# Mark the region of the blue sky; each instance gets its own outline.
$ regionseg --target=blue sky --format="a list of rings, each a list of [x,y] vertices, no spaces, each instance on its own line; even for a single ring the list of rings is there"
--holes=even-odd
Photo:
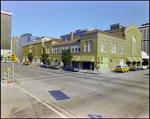
[[[149,1],[60,1],[6,1],[1,1],[1,11],[6,9],[8,11],[12,13],[12,32],[11,36],[20,36],[25,33],[30,33],[34,36],[43,37],[41,36],[46,36],[51,37],[60,38],[61,35],[69,34],[70,32],[74,32],[79,29],[90,28],[102,30],[109,30],[111,24],[120,23],[126,26],[128,26],[134,23],[138,26],[142,24],[150,22],[149,21]]]

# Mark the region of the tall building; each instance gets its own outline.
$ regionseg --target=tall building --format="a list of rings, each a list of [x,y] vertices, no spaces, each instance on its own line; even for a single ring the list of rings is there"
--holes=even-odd
[[[11,52],[11,25],[12,13],[11,13],[8,11],[4,11],[6,10],[2,11],[1,12],[1,55],[2,55],[6,52]]]
[[[139,28],[139,30],[140,30],[142,34],[141,47],[141,51],[143,51],[147,53],[149,56],[149,23],[144,23],[146,24],[142,24]]]
[[[22,34],[20,38],[16,39],[14,40],[16,40],[15,45],[15,52],[16,56],[20,59],[22,58],[22,44],[24,44],[30,42],[35,41],[39,39],[40,39],[40,37],[32,36],[32,34],[26,33],[27,34]]]
[[[92,30],[95,30],[91,28],[86,28],[84,29],[80,29],[75,31],[75,33],[73,33],[73,37],[79,36],[81,34],[86,33]],[[71,39],[71,34],[68,34],[60,36],[60,39],[63,41],[70,41],[71,40],[70,37]]]
[[[13,36],[12,39],[12,53],[16,54],[16,40],[20,38],[19,36],[15,36],[17,37]]]

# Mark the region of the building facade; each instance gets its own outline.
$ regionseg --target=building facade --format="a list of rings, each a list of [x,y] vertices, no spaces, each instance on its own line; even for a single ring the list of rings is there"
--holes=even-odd
[[[144,23],[146,24],[143,24],[139,27],[138,27],[142,34],[141,47],[141,51],[143,51],[149,55],[149,23]]]
[[[28,59],[27,55],[30,53],[32,53],[33,57],[34,57],[33,60],[35,62],[40,62],[40,58],[43,53],[45,53],[45,47],[44,43],[45,41],[49,41],[51,38],[52,37],[48,37],[44,36],[42,37],[38,40],[37,40],[30,42],[22,44],[22,60],[24,61],[28,61]]]
[[[27,42],[32,42],[37,40],[41,38],[40,37],[32,36],[32,34],[26,33],[27,34],[22,34],[19,39],[17,36],[15,43],[15,51],[16,55],[20,60],[22,57],[22,44],[29,43]],[[13,38],[14,38],[14,37],[13,36]]]
[[[19,36],[15,36],[17,37],[13,36],[12,39],[12,53],[16,54],[16,40],[20,38]]]
[[[86,33],[92,30],[95,30],[91,28],[86,28],[84,29],[80,29],[75,31],[75,33],[71,32],[73,33],[73,38],[74,37],[79,36],[81,34]],[[68,34],[60,36],[60,39],[63,41],[70,41],[71,40],[71,36],[72,34]]]
[[[95,68],[99,70],[99,69],[116,68],[114,67],[118,64],[126,64],[129,66],[138,66],[142,65],[143,60],[141,58],[141,39],[142,35],[136,24],[133,24],[127,27],[115,28],[113,24],[114,28],[110,30],[104,31],[103,31],[96,29],[86,33],[82,34],[78,35],[80,36],[73,37],[72,33],[69,35],[71,36],[70,41],[64,41],[57,39],[50,39],[49,41],[45,41],[44,44],[45,49],[45,53],[49,54],[51,61],[52,65],[56,64],[57,65],[63,66],[63,64],[60,57],[63,50],[67,49],[71,49],[72,54],[73,56],[72,61],[70,65],[75,68],[79,68],[91,70],[94,70]]]
[[[11,13],[8,11],[4,11],[6,10],[2,11],[1,12],[1,55],[3,55],[3,53],[8,52],[6,53],[11,52],[11,25],[12,17],[12,13]]]

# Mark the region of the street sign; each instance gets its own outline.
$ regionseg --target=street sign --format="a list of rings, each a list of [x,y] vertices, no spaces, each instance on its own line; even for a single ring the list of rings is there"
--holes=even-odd
[[[102,61],[102,57],[98,57],[98,61],[101,62]]]
[[[10,68],[11,67],[7,67],[7,72],[9,72]]]

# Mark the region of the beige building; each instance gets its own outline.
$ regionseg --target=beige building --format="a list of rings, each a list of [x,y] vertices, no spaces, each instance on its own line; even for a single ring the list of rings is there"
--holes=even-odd
[[[63,64],[60,59],[61,53],[64,49],[71,49],[71,51],[73,55],[72,61],[70,65],[73,67],[78,68],[93,70],[96,68],[100,69],[113,68],[118,64],[126,64],[130,66],[140,65],[142,64],[141,53],[141,33],[137,26],[134,24],[131,25],[126,27],[119,27],[120,24],[114,24],[111,30],[103,31],[96,29],[86,33],[82,34],[77,38],[77,37],[73,37],[72,33],[70,34],[71,38],[71,41],[63,41],[54,38],[44,42],[43,41],[45,49],[45,53],[49,54],[52,62],[52,65],[57,64],[61,66],[63,66]],[[24,53],[28,49],[29,51],[29,48],[25,49],[27,45],[23,45],[23,53],[25,56],[28,53]],[[42,47],[44,46],[39,46],[39,55],[42,54]],[[38,44],[34,44],[35,46]],[[35,54],[35,52],[32,53]]]
[[[10,11],[3,10],[2,12],[1,10],[1,55],[3,55],[4,53],[8,54],[6,53],[11,53],[11,25],[12,17],[12,13],[8,12]]]
[[[16,40],[20,38],[19,36],[15,36],[17,37],[13,36],[12,39],[12,53],[16,54]]]
[[[40,62],[40,58],[41,56],[45,51],[45,47],[44,42],[50,40],[51,38],[52,37],[48,37],[44,36],[42,37],[38,40],[31,42],[27,42],[29,43],[22,44],[22,60],[25,61],[25,60],[28,61],[28,59],[27,55],[30,53],[32,53],[33,57],[34,57],[33,61],[38,62]]]

